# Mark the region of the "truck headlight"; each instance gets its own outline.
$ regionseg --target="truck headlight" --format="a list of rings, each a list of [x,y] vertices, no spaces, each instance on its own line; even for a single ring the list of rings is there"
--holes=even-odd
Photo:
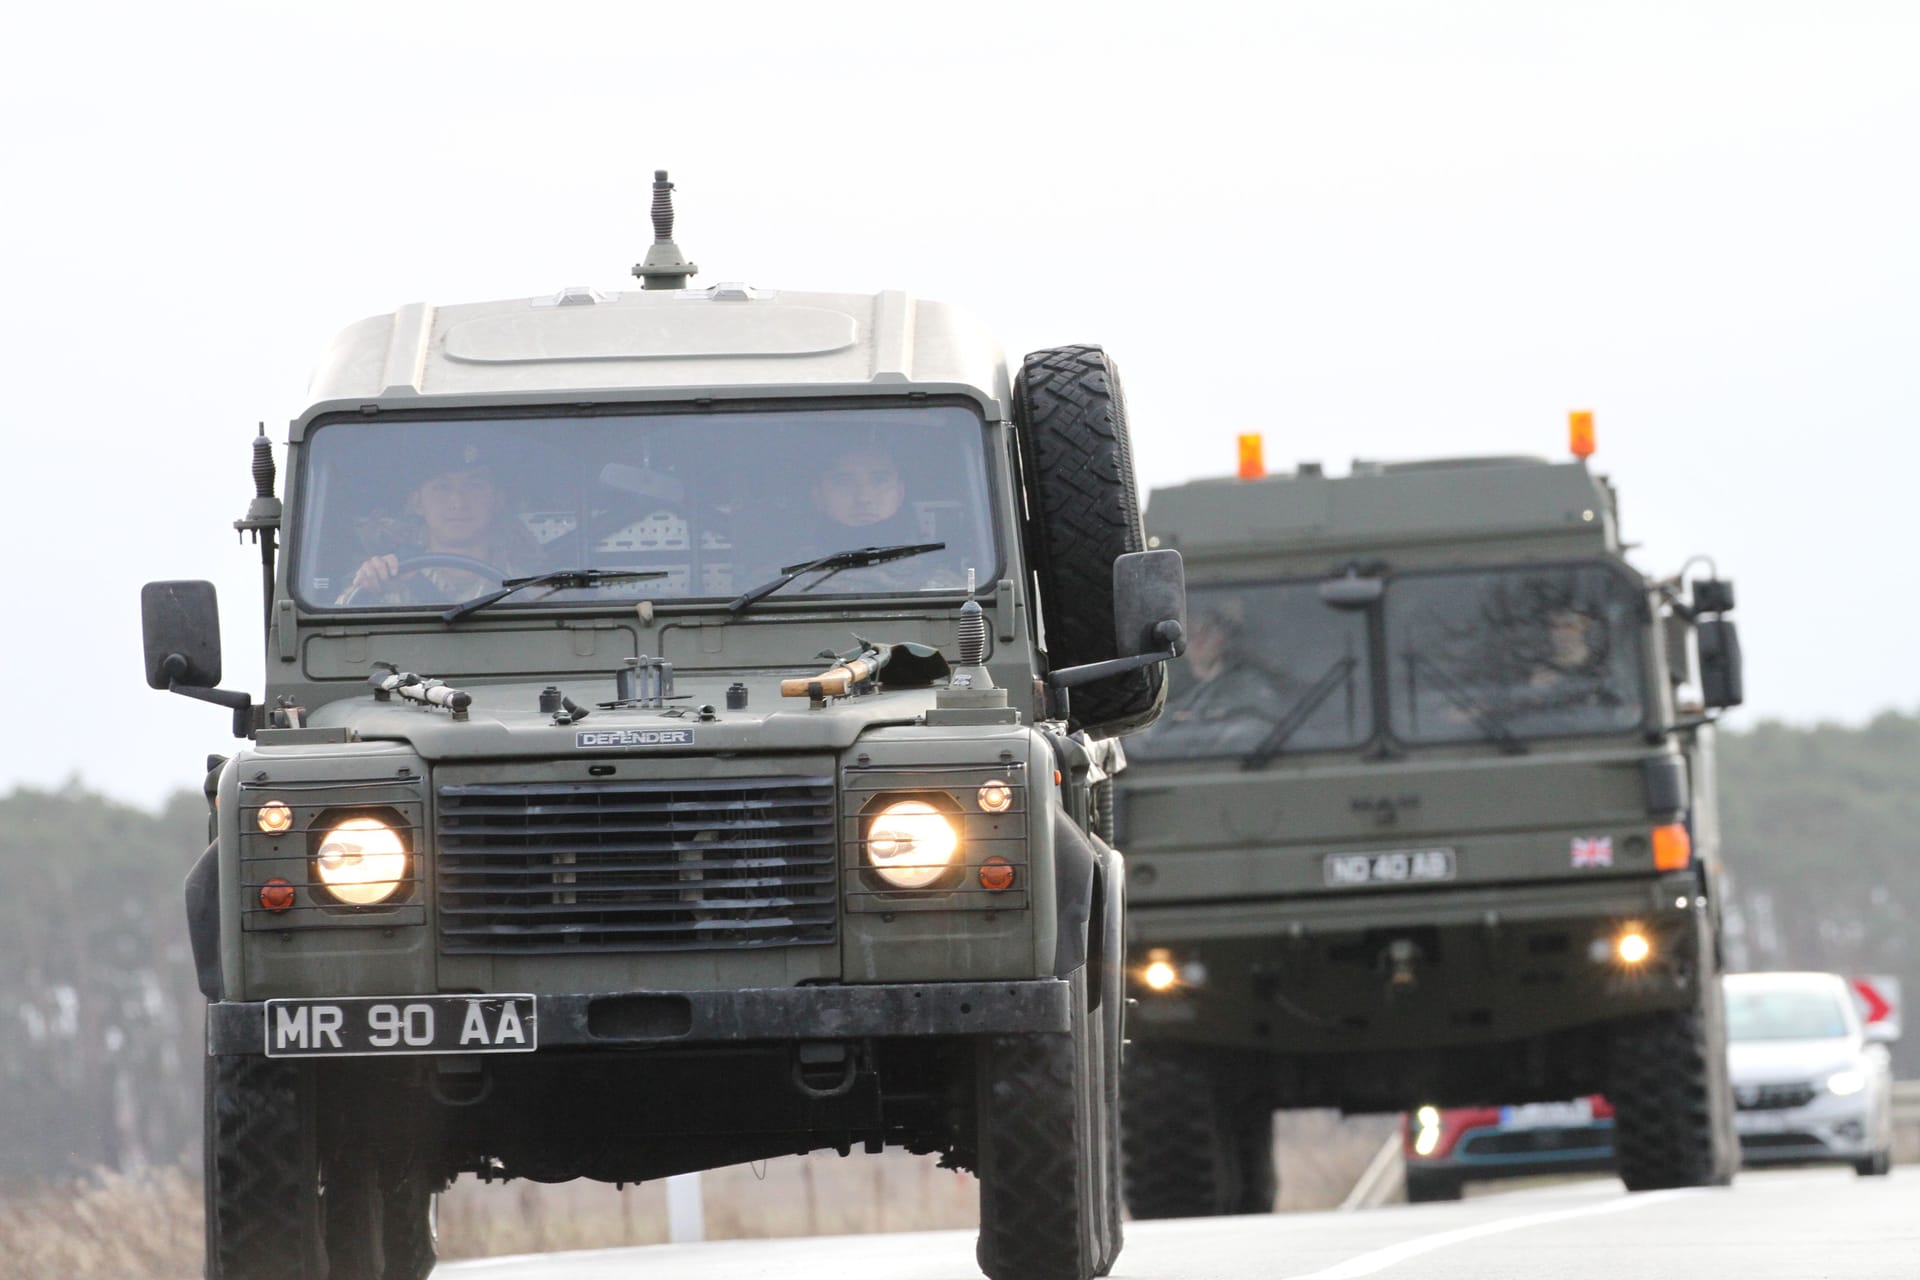
[[[1826,1088],[1832,1095],[1844,1097],[1859,1093],[1867,1086],[1865,1076],[1857,1070],[1844,1070],[1831,1075],[1826,1082]]]
[[[890,886],[903,889],[927,888],[947,875],[959,851],[960,835],[951,817],[923,800],[902,800],[888,804],[869,820],[865,835],[866,858],[875,873]]]
[[[384,902],[396,894],[407,877],[408,851],[404,840],[392,826],[376,817],[356,816],[330,826],[313,858],[319,881],[336,900],[347,905],[368,906]]]

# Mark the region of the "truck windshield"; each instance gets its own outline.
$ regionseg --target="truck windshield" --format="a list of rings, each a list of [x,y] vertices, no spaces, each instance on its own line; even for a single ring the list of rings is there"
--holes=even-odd
[[[1390,579],[1384,598],[1385,630],[1389,659],[1391,731],[1403,743],[1432,743],[1479,740],[1493,735],[1514,739],[1615,732],[1636,728],[1643,720],[1640,615],[1644,604],[1634,583],[1607,565],[1592,564],[1413,574]]]
[[[1368,677],[1365,612],[1333,610],[1319,599],[1316,581],[1263,584],[1192,586],[1189,591],[1189,638],[1185,655],[1169,664],[1169,694],[1165,710],[1154,727],[1126,742],[1129,758],[1168,760],[1358,747],[1371,737],[1374,714]]]
[[[960,405],[879,406],[608,413],[507,419],[332,421],[309,432],[299,478],[300,517],[291,556],[295,594],[309,608],[377,609],[453,605],[499,589],[503,580],[563,570],[631,571],[665,576],[600,579],[581,573],[567,586],[528,589],[493,606],[495,612],[559,601],[730,599],[788,566],[855,547],[944,542],[941,551],[837,572],[823,580],[805,574],[779,597],[786,605],[815,598],[957,592],[972,568],[982,583],[1001,573],[986,472],[985,427],[975,411]]]

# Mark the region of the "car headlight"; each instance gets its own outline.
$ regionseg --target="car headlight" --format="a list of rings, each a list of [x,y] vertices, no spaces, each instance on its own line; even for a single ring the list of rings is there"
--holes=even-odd
[[[1850,1069],[1835,1073],[1826,1080],[1826,1088],[1832,1095],[1844,1097],[1859,1093],[1866,1087],[1866,1079],[1863,1073]]]
[[[948,874],[960,848],[960,834],[950,816],[923,800],[902,800],[888,804],[869,820],[865,838],[866,859],[876,874],[890,886],[903,889],[927,888]]]
[[[313,859],[320,882],[338,902],[358,906],[378,905],[395,895],[408,875],[408,851],[400,834],[389,824],[375,817],[359,816],[336,823],[327,832]]]

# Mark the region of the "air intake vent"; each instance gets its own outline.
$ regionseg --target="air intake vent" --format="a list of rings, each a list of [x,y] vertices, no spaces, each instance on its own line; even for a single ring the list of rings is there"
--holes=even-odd
[[[439,788],[437,897],[441,947],[448,954],[562,954],[722,949],[832,943],[837,922],[834,789],[829,776],[729,780],[448,785]]]

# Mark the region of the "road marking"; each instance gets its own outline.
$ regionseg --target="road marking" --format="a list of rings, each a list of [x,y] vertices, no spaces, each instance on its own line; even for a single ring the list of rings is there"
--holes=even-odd
[[[1406,1260],[1471,1240],[1566,1220],[1633,1210],[1703,1193],[1704,1188],[1685,1188],[1665,1191],[1639,1193],[1576,1208],[1527,1214],[1432,1234],[1362,1254],[1325,1269],[1297,1276],[1291,1280],[1352,1280],[1373,1275]]]

